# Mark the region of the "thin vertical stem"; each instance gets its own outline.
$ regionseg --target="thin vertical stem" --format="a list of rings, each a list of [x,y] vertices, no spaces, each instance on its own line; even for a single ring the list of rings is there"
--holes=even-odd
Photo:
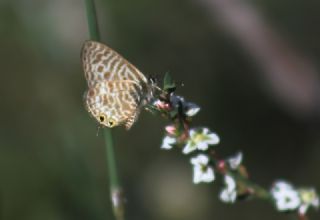
[[[104,129],[104,133],[106,146],[106,153],[108,168],[110,182],[110,186],[111,198],[113,209],[114,214],[117,220],[124,220],[124,203],[125,203],[122,189],[119,183],[119,181],[117,173],[116,163],[116,159],[114,151],[111,129],[106,128],[108,129]]]
[[[106,148],[106,155],[108,171],[110,183],[110,193],[113,209],[114,215],[117,220],[124,220],[124,199],[122,190],[119,182],[116,165],[116,160],[115,156],[114,149],[112,134],[110,129],[106,128],[104,131],[105,140]],[[87,14],[87,18],[90,36],[90,40],[100,41],[100,35],[98,26],[97,15],[94,0],[85,0]]]
[[[119,181],[117,173],[116,162],[115,154],[113,144],[113,140],[112,136],[111,129],[107,128],[104,129],[104,134],[106,146],[106,155],[108,166],[109,173],[110,179],[110,187],[113,188],[117,188],[119,185]]]
[[[90,39],[92,40],[99,41],[100,39],[100,34],[98,26],[96,10],[94,0],[85,0],[87,14],[88,28],[89,26]]]

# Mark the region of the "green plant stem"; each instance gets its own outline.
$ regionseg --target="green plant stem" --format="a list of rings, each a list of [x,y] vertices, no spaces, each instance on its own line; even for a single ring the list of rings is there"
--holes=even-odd
[[[117,188],[119,185],[119,181],[117,173],[116,162],[116,160],[114,150],[113,140],[112,136],[111,129],[107,128],[104,129],[104,134],[106,146],[106,155],[109,173],[110,179],[110,187],[113,188]]]
[[[113,209],[114,214],[117,220],[124,220],[124,199],[122,190],[119,181],[116,166],[116,160],[114,150],[113,140],[112,136],[111,129],[105,127],[104,132],[106,151],[106,155],[108,171],[110,183],[110,193]],[[87,13],[87,18],[90,36],[90,39],[96,41],[100,41],[100,35],[98,26],[96,10],[94,0],[85,0],[86,9]]]
[[[88,26],[89,28],[90,38],[91,40],[100,41],[100,35],[98,26],[96,10],[94,0],[85,0],[87,15]]]

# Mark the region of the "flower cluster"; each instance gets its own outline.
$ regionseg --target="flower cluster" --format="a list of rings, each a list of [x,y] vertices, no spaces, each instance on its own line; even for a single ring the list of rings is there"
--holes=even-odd
[[[190,129],[188,136],[189,136],[184,147],[182,151],[184,154],[188,154],[197,150],[201,151],[205,151],[208,150],[210,145],[215,145],[219,143],[219,138],[216,133],[210,132],[208,128],[203,128],[201,129]],[[172,147],[180,142],[181,145],[181,141],[179,141],[179,137],[176,136],[175,133],[176,130],[173,125],[170,125],[166,127],[167,135],[164,137],[163,142],[161,146],[162,149],[172,149]]]
[[[193,117],[200,111],[200,107],[193,103],[186,101],[183,97],[174,95],[175,85],[167,74],[164,80],[163,94],[159,94],[159,99],[155,100],[151,108],[158,112],[173,123],[165,127],[165,135],[162,142],[161,149],[167,150],[176,149],[181,150],[182,154],[190,157],[190,162],[193,167],[193,184],[206,183],[210,183],[214,181],[217,173],[223,177],[224,185],[219,196],[221,201],[228,203],[233,203],[240,199],[252,197],[267,199],[271,198],[276,208],[280,211],[297,211],[300,216],[304,216],[310,207],[319,208],[319,198],[316,192],[313,188],[305,188],[297,189],[287,182],[281,181],[275,182],[270,191],[251,182],[245,166],[242,166],[243,154],[240,152],[233,156],[225,159],[220,159],[217,154],[213,146],[219,144],[220,140],[219,136],[205,127],[191,128],[190,125]]]
[[[162,143],[161,148],[167,150],[171,149],[176,145],[177,147],[181,146],[183,147],[182,152],[184,154],[189,154],[193,152],[199,151],[206,152],[210,146],[215,145],[219,143],[219,137],[215,133],[211,132],[207,128],[197,129],[190,129],[187,139],[182,139],[177,136],[175,132],[176,130],[173,125],[171,125],[166,127],[167,134],[164,138]],[[210,158],[205,154],[198,154],[190,159],[190,161],[193,166],[194,172],[194,176],[193,181],[194,183],[207,182],[212,182],[214,179],[214,172],[213,168],[210,164]]]
[[[211,182],[215,180],[214,169],[209,158],[205,153],[209,150],[209,146],[216,145],[220,142],[218,135],[207,128],[188,128],[192,117],[196,115],[200,111],[200,107],[194,103],[188,102],[182,97],[173,95],[173,93],[168,92],[163,98],[155,101],[153,105],[162,113],[166,115],[174,123],[165,127],[166,134],[163,140],[161,147],[162,149],[169,150],[173,148],[174,146],[182,148],[182,153],[186,155],[198,152],[202,152],[190,158],[190,161],[193,166],[194,173],[193,174],[193,182],[196,184],[203,182]],[[172,85],[170,81],[169,85]],[[169,88],[173,88],[169,86]]]
[[[224,161],[220,161],[219,167],[222,172],[227,174],[224,177],[224,184],[225,186],[223,190],[221,191],[220,196],[221,201],[225,202],[226,203],[233,203],[236,201],[238,193],[237,190],[237,183],[235,179],[232,175],[233,174],[238,171],[238,170],[241,166],[241,164],[243,156],[241,152],[239,152],[239,153],[232,157],[228,158]],[[227,165],[229,169],[226,168],[226,163]],[[228,172],[225,171],[228,170]]]
[[[270,191],[272,197],[275,202],[276,208],[280,211],[295,211],[297,210],[300,216],[304,216],[306,213],[309,207],[313,207],[317,209],[319,208],[319,198],[314,188],[305,188],[297,189],[293,187],[290,183],[283,181],[276,181],[273,185]]]

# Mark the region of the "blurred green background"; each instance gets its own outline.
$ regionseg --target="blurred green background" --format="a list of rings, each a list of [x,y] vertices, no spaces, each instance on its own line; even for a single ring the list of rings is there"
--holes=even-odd
[[[97,5],[103,42],[114,48],[146,74],[156,74],[161,77],[165,72],[170,71],[174,79],[185,84],[176,91],[187,99],[200,105],[202,109],[194,121],[194,126],[208,126],[219,134],[222,141],[217,148],[222,156],[228,156],[242,149],[245,163],[253,180],[268,188],[276,178],[284,178],[300,186],[314,186],[320,190],[320,134],[319,129],[320,103],[318,82],[320,57],[320,1],[286,0],[281,1],[273,0],[245,1],[273,31],[299,55],[295,60],[305,59],[316,69],[313,73],[315,93],[310,101],[304,94],[298,104],[286,104],[280,92],[273,89],[293,80],[289,73],[279,81],[268,81],[268,71],[256,58],[252,50],[221,22],[219,6],[211,11],[210,0],[138,0],[134,1],[126,0],[98,0]],[[84,109],[82,99],[86,84],[80,62],[80,49],[84,40],[89,39],[84,3],[80,0],[0,0],[0,65],[1,69],[0,104],[0,215],[3,220],[84,219],[113,219],[110,205],[104,143],[102,133],[96,137],[97,125]],[[219,179],[212,185],[192,185],[192,168],[187,158],[178,151],[161,151],[160,146],[167,122],[144,112],[131,130],[127,132],[122,128],[114,128],[114,134],[119,171],[128,201],[127,210],[128,220],[153,220],[172,219],[176,220],[235,219],[295,219],[292,215],[280,214],[266,201],[251,201],[229,205],[220,202],[218,196],[222,185]],[[301,71],[293,91],[305,91],[302,80],[309,75]],[[318,219],[319,213],[312,212],[311,219]]]

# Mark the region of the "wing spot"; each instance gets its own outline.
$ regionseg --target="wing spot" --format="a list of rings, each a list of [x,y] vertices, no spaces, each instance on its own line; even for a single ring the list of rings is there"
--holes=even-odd
[[[98,66],[97,70],[98,72],[102,72],[104,68],[101,64],[100,66]]]
[[[92,90],[91,89],[88,93],[89,98],[90,97],[93,97],[95,94],[96,93]]]
[[[111,74],[110,75],[110,71],[109,73],[108,71],[104,73],[104,79],[109,79]]]
[[[102,60],[101,59],[103,55],[104,54],[98,54],[97,57],[98,60]]]
[[[112,82],[108,82],[108,86],[111,92],[113,90],[114,86]]]

